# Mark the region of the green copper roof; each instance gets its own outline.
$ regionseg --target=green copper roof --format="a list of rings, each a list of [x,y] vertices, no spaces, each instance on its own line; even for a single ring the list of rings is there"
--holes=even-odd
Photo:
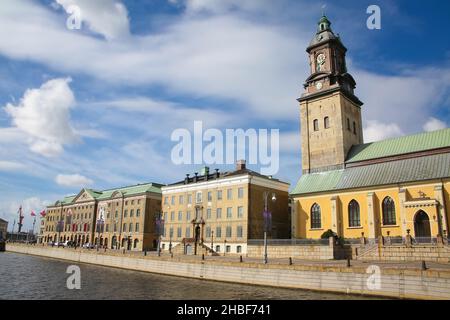
[[[296,195],[358,188],[387,185],[402,183],[446,178],[450,178],[450,153],[432,155],[386,162],[331,171],[303,175],[298,182],[291,194]]]
[[[398,155],[436,149],[446,147],[450,147],[450,128],[446,129],[407,136],[370,143],[353,146],[347,158],[346,163],[349,163],[361,161]]]
[[[143,184],[126,187],[114,189],[106,190],[101,193],[101,194],[98,198],[99,200],[106,199],[112,196],[113,193],[117,191],[122,193],[126,196],[148,192],[158,193],[161,194],[161,185],[149,183],[145,184]]]
[[[115,191],[123,192],[124,196],[129,196],[149,192],[161,194],[161,186],[163,185],[151,183],[146,184],[142,184],[131,186],[114,189],[111,189],[102,191],[98,191],[91,189],[83,189],[91,196],[95,199],[100,200],[107,199],[111,197]],[[62,201],[56,201],[55,206],[63,204],[69,204],[73,202],[77,195],[69,196],[64,197]]]

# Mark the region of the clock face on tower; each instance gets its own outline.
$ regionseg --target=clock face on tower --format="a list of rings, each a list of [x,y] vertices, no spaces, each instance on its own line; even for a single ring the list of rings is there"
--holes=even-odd
[[[326,58],[324,54],[323,53],[319,53],[321,54],[317,55],[316,62],[316,67],[317,71],[323,71],[324,69],[325,62]]]

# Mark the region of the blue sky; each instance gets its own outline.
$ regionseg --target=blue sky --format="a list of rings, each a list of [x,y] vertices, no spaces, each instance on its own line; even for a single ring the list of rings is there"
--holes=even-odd
[[[108,0],[100,1],[78,0],[2,0],[0,8],[0,216],[12,222],[20,204],[25,208],[27,226],[31,225],[29,210],[41,210],[46,204],[66,195],[76,193],[84,186],[100,189],[151,181],[169,183],[182,179],[185,173],[197,171],[198,166],[174,165],[169,158],[174,143],[169,138],[175,128],[192,128],[194,120],[202,120],[205,127],[223,129],[230,128],[280,129],[280,168],[277,177],[294,184],[300,175],[299,109],[296,100],[302,93],[302,85],[308,74],[306,47],[313,36],[324,3],[334,31],[340,35],[348,50],[349,71],[357,82],[356,94],[363,102],[364,140],[371,141],[447,127],[450,122],[450,53],[448,31],[450,5],[449,1],[374,1],[232,0]],[[82,30],[66,29],[67,10],[70,5],[77,5],[83,13]],[[381,6],[382,30],[368,30],[366,8],[372,4]],[[231,166],[216,166],[224,170]]]

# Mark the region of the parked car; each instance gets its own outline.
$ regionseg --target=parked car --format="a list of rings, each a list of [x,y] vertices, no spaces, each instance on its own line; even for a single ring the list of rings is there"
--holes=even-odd
[[[95,245],[90,243],[86,243],[81,246],[85,249],[94,249],[95,247]]]

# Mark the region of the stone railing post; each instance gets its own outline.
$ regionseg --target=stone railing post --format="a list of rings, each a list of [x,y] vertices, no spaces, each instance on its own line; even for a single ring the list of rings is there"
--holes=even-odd
[[[366,238],[364,236],[364,232],[361,232],[360,244],[363,246],[367,245],[366,244]]]
[[[437,247],[443,247],[444,245],[443,238],[442,236],[438,234],[436,239]]]
[[[405,238],[405,244],[407,248],[412,247],[412,238],[410,234],[410,229],[407,229],[407,234]]]
[[[329,247],[333,249],[335,245],[336,239],[335,241],[335,237],[329,237]]]
[[[391,246],[391,242],[390,231],[387,231],[387,237],[385,239],[385,245],[389,246],[390,244]]]

